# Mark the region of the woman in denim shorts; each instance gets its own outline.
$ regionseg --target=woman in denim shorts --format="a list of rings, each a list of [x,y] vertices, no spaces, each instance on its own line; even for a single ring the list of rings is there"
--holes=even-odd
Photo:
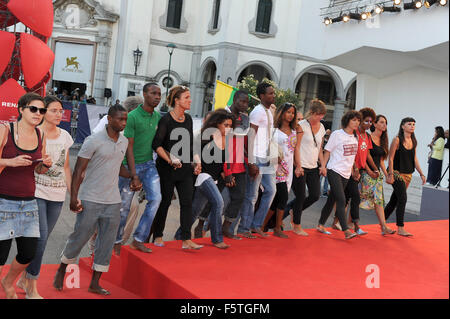
[[[35,93],[27,93],[18,100],[19,118],[17,122],[0,126],[0,273],[7,260],[13,239],[16,240],[18,253],[12,264],[8,273],[1,281],[1,286],[5,293],[7,299],[18,299],[13,285],[17,278],[32,260],[36,252],[37,242],[40,235],[39,226],[38,206],[35,197],[35,181],[34,172],[44,175],[52,164],[50,157],[44,154],[45,146],[45,140],[41,130],[37,128],[47,110],[44,105],[44,99]]]

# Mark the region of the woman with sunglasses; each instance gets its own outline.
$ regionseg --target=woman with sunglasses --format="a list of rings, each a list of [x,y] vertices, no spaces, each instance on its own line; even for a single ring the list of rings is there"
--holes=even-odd
[[[70,192],[71,178],[71,172],[69,160],[69,148],[73,145],[73,140],[68,132],[57,127],[61,122],[64,111],[62,103],[56,96],[47,96],[44,100],[47,111],[44,117],[44,122],[39,127],[46,137],[46,152],[51,158],[53,164],[46,174],[39,174],[35,173],[36,188],[35,195],[38,206],[39,215],[40,235],[38,242],[36,254],[33,260],[23,273],[21,278],[16,285],[25,291],[27,299],[43,299],[39,294],[37,288],[37,280],[39,277],[42,260],[48,239],[60,215],[66,195],[66,189]]]
[[[18,104],[19,118],[17,122],[0,126],[0,273],[7,260],[13,239],[16,240],[18,253],[12,264],[8,273],[1,281],[1,286],[5,293],[7,299],[17,299],[14,284],[17,278],[25,269],[35,256],[38,240],[40,236],[38,207],[35,197],[35,174],[45,174],[52,165],[51,157],[45,154],[46,145],[43,131],[37,127],[42,121],[44,115],[47,111],[42,97],[34,93],[27,93],[19,99]]]

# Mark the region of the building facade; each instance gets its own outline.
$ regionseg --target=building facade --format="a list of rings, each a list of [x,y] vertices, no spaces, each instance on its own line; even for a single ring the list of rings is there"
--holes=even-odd
[[[252,74],[259,79],[266,77],[276,82],[282,88],[299,92],[304,109],[312,98],[319,98],[325,101],[329,110],[326,120],[333,129],[339,128],[341,117],[347,109],[369,106],[388,117],[390,137],[396,134],[401,118],[411,116],[417,118],[418,152],[423,169],[426,169],[426,146],[433,136],[434,126],[441,125],[448,129],[448,5],[376,15],[366,21],[352,20],[346,23],[323,24],[325,15],[336,15],[342,11],[373,9],[378,2],[390,5],[391,1],[351,0],[129,0],[55,0],[55,26],[51,44],[56,54],[53,87],[63,84],[70,89],[81,84],[87,95],[93,95],[99,104],[105,105],[118,99],[122,101],[129,95],[140,94],[145,83],[151,81],[159,83],[165,97],[168,86],[180,84],[190,86],[193,102],[190,114],[201,118],[212,106],[216,79],[234,85],[245,75]],[[83,67],[87,68],[81,82],[75,77]],[[175,44],[176,48],[169,55],[168,44]],[[137,61],[137,51],[141,55]]]

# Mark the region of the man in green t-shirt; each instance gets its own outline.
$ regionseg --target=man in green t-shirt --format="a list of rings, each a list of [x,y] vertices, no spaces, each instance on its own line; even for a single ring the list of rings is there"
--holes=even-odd
[[[143,188],[148,202],[137,227],[133,235],[133,241],[130,247],[149,254],[152,250],[143,244],[149,236],[153,221],[161,201],[160,181],[153,157],[152,143],[154,138],[161,115],[155,109],[161,101],[161,91],[158,85],[154,83],[149,83],[144,86],[143,91],[144,103],[128,114],[128,119],[124,134],[128,139],[129,143],[124,163],[128,168],[134,181],[138,183],[142,182]],[[114,248],[115,252],[119,255],[123,234],[130,208],[134,192],[129,189],[130,180],[121,177],[119,180],[119,187],[121,194],[122,201],[121,210],[121,220]]]

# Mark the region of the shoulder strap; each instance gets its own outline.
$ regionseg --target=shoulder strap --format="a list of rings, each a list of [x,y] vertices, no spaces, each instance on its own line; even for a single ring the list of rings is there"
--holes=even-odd
[[[312,136],[313,136],[314,143],[317,149],[318,146],[319,148],[317,141],[315,137],[315,135],[313,131],[312,126],[309,121],[308,119],[307,121],[310,127]]]

